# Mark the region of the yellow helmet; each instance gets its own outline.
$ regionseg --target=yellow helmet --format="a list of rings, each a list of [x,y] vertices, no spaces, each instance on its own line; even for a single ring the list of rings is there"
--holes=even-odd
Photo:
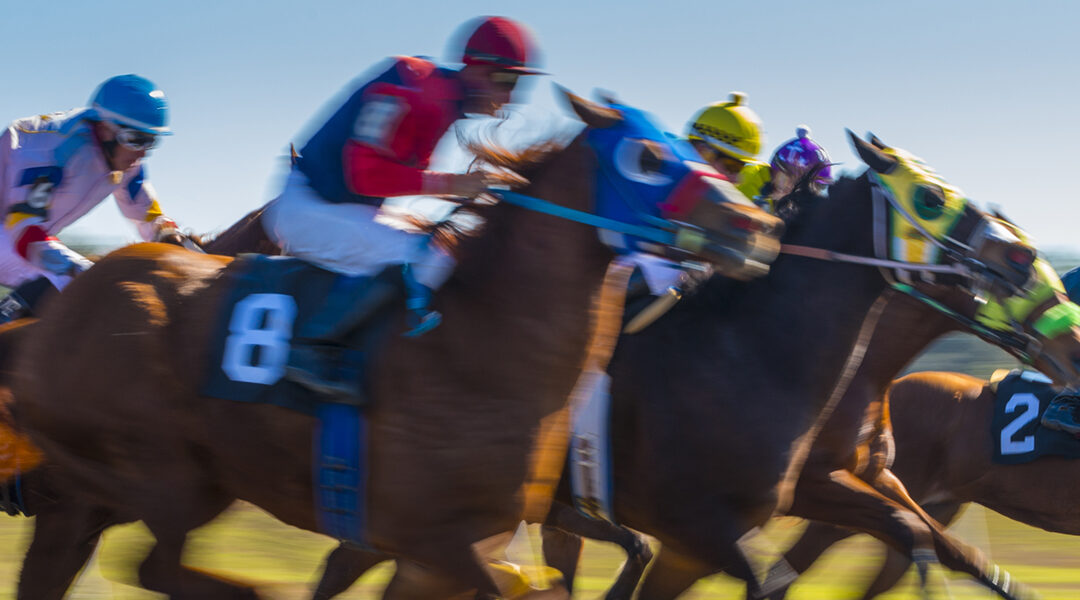
[[[698,113],[688,127],[687,139],[700,141],[721,153],[745,162],[753,160],[760,152],[762,143],[761,122],[757,114],[745,105],[746,95],[740,92],[732,92],[728,101],[710,105]]]

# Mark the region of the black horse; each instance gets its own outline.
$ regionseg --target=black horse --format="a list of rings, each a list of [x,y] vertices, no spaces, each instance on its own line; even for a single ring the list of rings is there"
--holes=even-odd
[[[657,537],[663,546],[639,593],[642,599],[674,598],[699,578],[723,570],[748,581],[754,595],[765,595],[737,542],[775,513],[814,509],[813,516],[870,532],[908,555],[933,556],[934,547],[951,549],[940,557],[946,566],[966,570],[1007,598],[1020,591],[995,579],[990,565],[973,550],[952,542],[932,524],[851,477],[830,482],[833,503],[800,502],[796,484],[816,437],[834,415],[865,412],[872,395],[860,393],[882,376],[887,382],[922,348],[907,344],[880,347],[871,373],[855,376],[874,329],[918,328],[921,345],[964,322],[996,343],[1019,354],[1028,341],[1039,340],[1042,352],[1030,357],[1064,383],[1076,381],[1080,340],[1074,328],[1044,336],[1032,330],[1034,318],[996,323],[985,314],[1007,296],[1031,318],[1065,300],[1064,295],[1046,294],[1052,274],[1032,265],[1035,253],[996,219],[979,212],[918,161],[873,139],[868,143],[851,136],[857,151],[872,169],[858,177],[841,179],[823,199],[801,190],[789,200],[797,215],[788,223],[784,251],[765,279],[744,284],[714,277],[640,334],[622,336],[609,368],[615,517],[620,523]],[[898,263],[884,263],[881,271],[851,257],[873,257],[883,240],[875,238],[875,212],[883,214],[886,193],[903,197],[931,217],[936,209],[949,205],[962,213],[950,231],[934,238],[947,249],[945,263],[969,265],[910,286],[894,280]],[[579,534],[621,543],[633,556],[609,597],[626,597],[634,590],[647,549],[633,533],[579,515],[565,504],[554,508],[544,534],[547,559],[571,579],[580,548]],[[317,597],[326,599],[353,581],[358,572],[344,546],[331,555]],[[992,290],[987,306],[975,301],[983,287]],[[1008,333],[1021,324],[1025,332],[1019,339]],[[564,502],[570,500],[564,477],[561,493]]]

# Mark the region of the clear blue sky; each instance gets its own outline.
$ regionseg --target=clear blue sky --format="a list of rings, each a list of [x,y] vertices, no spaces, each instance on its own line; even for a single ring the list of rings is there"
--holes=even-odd
[[[982,206],[997,205],[1032,233],[1041,246],[1079,251],[1075,143],[1080,136],[1077,32],[1080,3],[1065,1],[852,1],[700,2],[574,1],[490,2],[477,0],[392,2],[299,0],[65,1],[47,3],[1,0],[0,9],[5,55],[0,101],[0,121],[83,105],[96,84],[114,74],[136,72],[156,81],[172,101],[174,136],[165,140],[148,160],[148,171],[167,211],[185,226],[200,230],[220,229],[274,196],[287,143],[300,140],[307,124],[345,85],[383,58],[395,54],[429,55],[446,60],[446,41],[461,23],[480,14],[503,14],[529,23],[543,48],[543,67],[553,75],[538,79],[520,100],[530,104],[517,119],[534,131],[567,126],[552,92],[553,81],[586,95],[599,87],[657,115],[670,129],[681,132],[687,119],[701,106],[725,98],[730,89],[744,91],[766,126],[765,158],[803,122],[847,169],[861,168],[846,143],[844,128],[874,132],[886,142],[918,154]],[[110,200],[68,232],[135,239]]]

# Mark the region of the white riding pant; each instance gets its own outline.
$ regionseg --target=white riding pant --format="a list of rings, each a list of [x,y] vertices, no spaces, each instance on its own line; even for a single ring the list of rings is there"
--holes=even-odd
[[[390,265],[410,263],[416,280],[429,288],[438,288],[449,278],[455,263],[447,253],[427,242],[426,236],[395,228],[376,221],[378,207],[364,204],[328,202],[312,189],[303,173],[293,170],[288,177],[282,194],[269,205],[263,217],[267,234],[287,255],[300,258],[327,269],[350,275],[376,275]]]

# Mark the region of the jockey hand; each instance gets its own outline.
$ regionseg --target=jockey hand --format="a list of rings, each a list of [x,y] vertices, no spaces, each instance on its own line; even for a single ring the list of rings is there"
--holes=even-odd
[[[27,247],[27,258],[30,263],[46,271],[59,275],[73,276],[84,271],[92,266],[92,262],[55,239],[31,242]]]
[[[465,198],[473,198],[483,192],[492,184],[496,182],[491,173],[484,171],[476,171],[464,174],[444,173],[426,173],[423,192],[427,194]]]
[[[162,215],[155,218],[152,224],[154,234],[151,241],[162,243],[171,243],[179,245],[182,243],[183,235],[180,231],[177,223],[168,217]]]

